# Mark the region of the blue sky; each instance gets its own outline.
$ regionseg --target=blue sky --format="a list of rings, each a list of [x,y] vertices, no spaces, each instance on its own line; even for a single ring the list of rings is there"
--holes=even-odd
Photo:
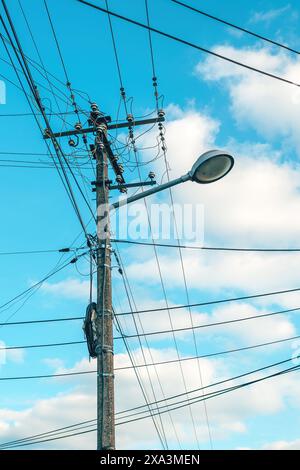
[[[204,209],[204,245],[241,247],[298,247],[300,229],[298,214],[300,207],[299,182],[299,95],[297,88],[234,66],[166,38],[152,35],[159,92],[165,96],[167,156],[173,177],[189,169],[198,154],[211,148],[224,147],[235,155],[235,168],[227,178],[203,189],[189,183],[174,190],[174,199],[179,205],[200,203]],[[24,95],[9,81],[18,82],[11,67],[1,60],[0,75],[6,86],[6,103],[0,105],[1,132],[0,157],[0,207],[1,213],[0,252],[58,249],[71,246],[82,247],[84,240],[79,223],[55,170],[6,166],[8,160],[50,162],[46,147],[33,116],[4,116],[31,112]],[[207,408],[214,448],[299,448],[299,385],[295,373],[208,401]],[[118,115],[120,88],[107,17],[73,0],[59,2],[47,0],[78,106],[88,113],[89,105],[84,92],[115,120]],[[0,443],[96,417],[94,374],[74,378],[12,381],[1,381],[0,404]],[[183,255],[190,302],[195,303],[237,296],[299,287],[299,254],[199,252],[186,250]],[[151,24],[157,28],[271,73],[297,81],[300,73],[298,56],[186,10],[168,0],[151,0],[149,4]],[[28,299],[1,309],[1,322],[83,316],[88,302],[88,261],[83,257],[77,264],[66,268],[48,280]],[[248,4],[236,1],[194,2],[189,2],[208,12],[297,49],[300,45],[298,33],[299,7],[296,2],[254,1]],[[124,86],[135,117],[155,111],[148,37],[146,31],[112,18]],[[205,354],[296,336],[299,328],[298,312],[233,325],[196,330],[198,354]],[[66,347],[8,351],[5,363],[0,366],[0,377],[8,377],[94,370],[96,365],[88,360],[86,344]],[[120,245],[119,249],[138,308],[166,307],[153,248]],[[299,346],[295,341],[283,344],[201,360],[202,379],[208,384],[289,358]],[[70,254],[45,253],[41,254],[1,256],[1,305],[41,279],[59,263],[68,261]],[[296,293],[191,310],[194,323],[201,324],[298,307],[300,296]],[[51,81],[68,96],[63,71],[42,0],[20,0],[45,66],[60,82],[51,76]],[[0,339],[7,346],[83,340],[81,321],[0,327]],[[158,248],[157,252],[169,306],[187,304],[178,250]],[[117,427],[117,448],[157,448],[160,444],[150,419]],[[116,373],[116,395],[118,411],[144,402],[132,370]],[[176,365],[159,367],[160,386],[153,368],[149,370],[158,400],[162,397],[161,386],[166,397],[184,390],[180,367]],[[8,5],[25,52],[31,59],[39,60],[18,3],[14,0]],[[197,448],[188,408],[172,413],[182,448]],[[159,361],[177,358],[173,336],[149,337],[152,357]],[[112,10],[142,22],[146,22],[144,1],[109,0]],[[95,448],[95,437],[94,433],[38,445],[33,448]],[[32,67],[44,105],[55,112],[71,110],[70,102],[56,101],[47,89],[49,83]],[[200,449],[210,448],[203,405],[192,405]],[[166,311],[140,316],[143,331],[169,329],[169,319]],[[122,280],[114,267],[114,304],[117,311],[129,311]],[[200,388],[197,361],[186,361],[182,367],[188,389]],[[192,333],[176,334],[180,357],[195,355]],[[160,182],[165,170],[162,158],[140,167],[144,179],[152,169]],[[190,326],[189,312],[184,309],[170,311],[175,328]],[[54,130],[68,129],[76,123],[74,115],[68,114],[65,121],[52,115],[51,123]],[[151,128],[138,140],[141,148],[155,146],[159,129]],[[93,177],[92,171],[83,169],[79,177],[94,208],[95,203],[89,182]],[[165,413],[163,421],[170,448],[177,448],[178,444],[169,417]],[[123,344],[117,339],[115,347],[117,367],[129,364]],[[124,162],[127,181],[135,181],[139,178],[136,169]],[[84,220],[88,223],[90,216],[78,191],[74,189]],[[137,361],[143,362],[139,343],[133,339],[129,343]],[[157,149],[139,151],[141,163],[155,156]],[[153,397],[147,373],[143,370],[142,378],[151,402]],[[151,199],[149,203],[170,203],[167,193]],[[134,333],[132,321],[122,319],[123,330],[129,334]],[[72,153],[66,139],[61,143],[66,153]],[[9,60],[1,44],[0,59]],[[125,119],[124,110],[120,107],[119,118]],[[121,132],[118,138],[122,141],[127,137]],[[143,339],[147,359],[151,359]],[[84,153],[80,142],[78,154]],[[104,7],[105,1],[94,1]]]

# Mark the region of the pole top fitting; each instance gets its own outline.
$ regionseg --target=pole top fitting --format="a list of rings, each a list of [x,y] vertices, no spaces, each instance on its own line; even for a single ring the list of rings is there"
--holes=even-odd
[[[107,127],[105,123],[102,123],[96,126],[96,131],[100,133],[104,133],[107,129]]]
[[[95,112],[99,111],[99,109],[97,103],[93,102],[91,104],[91,108],[93,112]]]

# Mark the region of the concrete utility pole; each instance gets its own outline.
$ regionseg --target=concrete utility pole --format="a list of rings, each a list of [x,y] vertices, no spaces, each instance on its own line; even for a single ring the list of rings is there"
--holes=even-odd
[[[114,398],[114,367],[113,344],[113,319],[112,302],[111,269],[110,227],[108,197],[109,187],[107,183],[108,177],[108,162],[106,150],[103,142],[106,137],[107,128],[104,123],[96,126],[95,152],[96,162],[96,193],[97,215],[97,239],[98,243],[97,258],[97,314],[96,319],[97,349],[97,450],[115,449],[115,421]],[[96,113],[99,112],[95,105],[92,112]]]
[[[90,320],[93,325],[93,330],[96,334],[92,341],[93,345],[93,353],[90,357],[97,357],[97,450],[115,450],[115,422],[114,389],[113,322],[112,295],[111,266],[111,256],[109,206],[109,190],[118,190],[122,193],[126,192],[128,188],[156,185],[153,172],[149,173],[150,181],[134,183],[125,183],[122,165],[118,163],[118,158],[114,154],[107,136],[108,129],[128,128],[131,132],[133,127],[164,122],[164,112],[160,110],[156,118],[135,121],[131,114],[127,114],[127,122],[111,123],[111,118],[102,114],[95,103],[92,103],[89,123],[91,127],[87,128],[82,128],[81,124],[76,124],[74,129],[65,132],[53,133],[49,126],[44,132],[44,139],[68,137],[84,135],[90,133],[96,134],[95,145],[90,146],[96,161],[96,181],[91,182],[96,193],[97,215],[97,242],[96,251],[97,273],[97,303]],[[108,179],[108,161],[115,176],[116,184]],[[70,138],[69,145],[76,146],[74,141]]]

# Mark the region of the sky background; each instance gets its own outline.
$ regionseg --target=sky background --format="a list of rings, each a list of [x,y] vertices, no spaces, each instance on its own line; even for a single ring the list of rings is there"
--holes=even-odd
[[[202,188],[190,182],[173,189],[176,204],[201,204],[204,209],[204,242],[206,246],[281,248],[299,248],[300,222],[299,162],[300,144],[299,130],[300,98],[299,88],[239,67],[153,33],[153,47],[160,102],[166,113],[165,134],[170,177],[178,177],[189,169],[199,154],[213,148],[225,148],[235,156],[235,168],[225,179]],[[85,241],[78,220],[51,160],[37,124],[31,112],[2,43],[0,49],[0,78],[6,85],[6,103],[0,105],[0,209],[1,213],[0,252],[55,250],[71,246],[82,254]],[[300,253],[231,252],[182,250],[188,294],[187,300],[178,248],[158,248],[156,255],[152,247],[115,244],[133,293],[134,309],[164,308],[189,303],[197,303],[300,287],[299,265]],[[279,448],[300,449],[299,423],[300,389],[298,376],[295,372],[207,401],[207,420],[202,402],[161,416],[169,448],[197,449]],[[68,74],[84,124],[89,112],[89,100],[95,101],[114,120],[127,118],[120,99],[120,87],[107,16],[73,0],[47,1]],[[0,322],[21,321],[84,316],[89,299],[89,264],[85,257],[51,277],[30,295],[5,304],[71,258],[73,254],[50,253],[0,256]],[[0,443],[13,440],[95,418],[96,400],[95,373],[71,377],[1,381],[0,402]],[[246,64],[300,83],[300,64],[298,55],[269,44],[185,9],[169,0],[149,0],[150,23],[154,27]],[[73,114],[62,66],[42,0],[11,0],[8,6],[25,53],[32,60],[30,66],[47,112],[69,112],[64,116],[50,116],[53,130],[71,129],[77,120]],[[270,346],[193,361],[140,369],[140,376],[150,402],[200,387],[199,366],[204,386],[290,358],[300,347],[299,339]],[[190,0],[189,4],[300,51],[298,1],[220,1],[200,2]],[[155,113],[148,31],[112,18],[122,78],[129,106],[135,117]],[[198,355],[202,355],[298,336],[300,313],[296,312],[195,330]],[[15,377],[96,370],[95,360],[89,361],[86,344],[57,347],[7,350],[0,359],[0,379]],[[191,309],[193,325],[199,325],[300,307],[300,293],[280,295]],[[2,347],[76,341],[83,340],[82,321],[75,321],[0,327]],[[155,172],[157,181],[165,181],[165,164],[157,147],[158,127],[135,128],[141,177],[146,180],[150,170]],[[177,359],[176,347],[173,335],[156,335],[127,341],[136,363]],[[153,423],[148,419],[117,426],[117,448],[161,448]],[[140,314],[137,323],[139,333],[170,329],[170,317],[174,328],[191,327],[190,311],[185,309]],[[116,398],[117,412],[143,404],[144,400],[133,369],[116,371]],[[63,138],[61,143],[92,206],[95,202],[90,183],[94,174],[81,142],[74,151]],[[68,449],[95,449],[95,432],[82,435],[35,445],[31,448]],[[111,133],[112,144],[120,151],[127,182],[139,180],[133,154],[123,150],[127,132]],[[109,0],[111,10],[145,23],[145,5],[143,0]],[[113,301],[116,312],[129,312],[129,307],[122,279],[113,260]],[[191,330],[174,334],[180,357],[194,356],[196,351]],[[115,367],[130,366],[130,361],[123,343],[115,340]],[[135,334],[131,316],[119,317],[124,334]],[[72,180],[77,201],[86,225],[91,217]],[[149,198],[148,203],[170,203],[169,193]],[[252,380],[293,365],[284,366],[248,376]],[[21,4],[39,51],[38,55],[21,10]],[[48,71],[54,97],[39,59]],[[120,211],[116,231],[124,221],[124,212]],[[88,230],[95,233],[94,223],[89,223]],[[105,7],[105,1],[95,0],[95,4]],[[163,281],[162,287],[157,260]]]

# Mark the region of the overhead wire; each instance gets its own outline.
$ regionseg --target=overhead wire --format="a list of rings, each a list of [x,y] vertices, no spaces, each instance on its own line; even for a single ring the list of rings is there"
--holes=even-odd
[[[148,398],[146,390],[142,382],[141,376],[140,376],[135,363],[135,359],[131,351],[126,339],[125,335],[122,334],[122,330],[121,325],[118,319],[115,317],[116,324],[122,336],[127,353],[130,360],[137,379],[139,385],[144,399],[147,405],[149,401]],[[166,444],[166,440],[165,435],[161,436],[161,430],[156,422],[154,418],[153,417],[152,421],[155,428],[163,449],[165,448]],[[152,413],[151,408],[149,406],[149,410],[150,416]],[[162,429],[163,431],[163,426]]]
[[[53,36],[63,69],[65,76],[67,89],[69,90],[71,102],[75,113],[78,119],[78,122],[82,129],[82,122],[80,116],[79,110],[77,104],[75,100],[75,95],[72,87],[63,56],[57,35],[55,30],[54,23],[51,16],[46,0],[44,0],[44,4],[47,15],[51,28]],[[82,137],[87,153],[87,154],[92,164],[92,157],[90,153],[89,149],[87,145],[87,138],[85,134],[83,134]],[[79,172],[85,188],[86,195],[88,198],[88,192],[91,188],[87,184],[79,168]],[[75,165],[77,165],[77,161],[75,158]],[[96,174],[95,169],[94,172]]]
[[[212,327],[214,326],[223,325],[257,319],[278,315],[295,312],[300,310],[300,307],[290,309],[282,310],[268,313],[236,318],[222,321],[203,324],[194,326],[195,329],[202,328]],[[21,324],[25,324],[46,323],[66,321],[81,320],[85,318],[81,316],[77,316],[75,317],[55,318],[51,319],[31,320],[26,320],[18,322],[4,323],[6,324],[0,323],[0,326],[11,326]],[[120,316],[123,312],[115,313],[116,316]],[[187,330],[191,329],[189,326]],[[185,331],[183,330],[176,330],[179,331]],[[159,334],[159,332],[156,333]]]
[[[32,445],[73,436],[96,431],[96,428],[85,431],[81,431],[71,434],[67,434],[70,430],[77,428],[77,430],[92,426],[88,423],[92,423],[96,421],[95,419],[90,419],[76,424],[55,429],[51,431],[30,436],[12,441],[10,441],[0,444],[0,448],[14,447]],[[299,366],[297,365],[278,372],[234,386],[208,393],[205,399],[214,398],[233,391],[244,388],[263,381],[299,370]],[[131,416],[132,419],[125,418],[125,421],[117,422],[116,426],[143,419],[150,417],[145,415],[134,418],[141,413],[139,412]],[[175,410],[186,406],[184,400],[173,404],[173,409]],[[204,399],[202,395],[194,399],[194,404]],[[53,438],[52,436],[63,433],[60,431],[66,431],[63,436]],[[140,407],[136,407],[125,411],[122,413],[140,409]],[[264,370],[275,365],[273,365],[262,368],[259,370]],[[232,379],[225,380],[218,383],[221,384],[227,381],[231,381]],[[47,437],[47,439],[36,440],[37,438],[41,438],[43,437]],[[169,398],[173,399],[181,395],[180,394]],[[278,364],[282,364],[288,362],[288,361],[282,361]],[[216,384],[209,385],[208,387],[218,385]],[[160,413],[165,413],[165,410],[161,410]],[[251,374],[251,373],[244,374],[243,376]],[[238,376],[235,378],[239,378],[242,376]]]
[[[179,245],[179,237],[177,221],[174,210],[174,203],[172,190],[169,187],[169,195],[172,209],[172,215],[174,222],[177,239],[178,250],[186,298],[188,304],[190,304],[190,300],[184,263],[184,261],[181,249]],[[157,79],[155,71],[155,65],[153,49],[150,26],[150,21],[148,5],[148,0],[145,0],[146,11],[149,39],[150,52],[153,72],[153,84],[155,88],[155,95],[157,111],[159,116],[158,92],[157,89]],[[166,153],[167,149],[163,132],[163,126],[160,122],[158,125],[161,144],[164,159],[165,169],[168,181],[170,181],[169,170],[169,166]],[[208,437],[211,449],[213,449],[213,442],[207,407],[205,400],[204,400],[203,404]],[[195,334],[193,318],[191,308],[188,307],[194,345],[195,351],[195,355],[199,357],[197,341]],[[197,359],[197,366],[201,388],[203,385],[203,377],[200,359]]]
[[[65,184],[68,189],[68,193],[77,216],[86,236],[87,242],[89,242],[84,222],[83,220],[70,183],[63,160],[69,169],[78,189],[93,216],[93,212],[81,189],[79,184],[60,146],[54,136],[51,130],[49,121],[46,115],[43,107],[35,84],[29,68],[28,64],[9,13],[5,0],[2,0],[2,4],[4,8],[5,12],[22,60],[19,57],[17,49],[10,36],[10,34],[1,16],[0,18],[4,27],[19,63],[25,75],[26,80],[32,92],[35,101],[44,119],[46,125],[50,132],[50,138],[54,146],[55,151],[59,160],[60,167],[64,176]],[[37,121],[39,127],[42,133],[43,133],[40,125]],[[62,176],[58,170],[61,180]],[[48,147],[51,156],[53,155]],[[53,159],[54,163],[56,164],[54,157]]]
[[[153,32],[157,34],[200,51],[244,68],[268,77],[274,79],[278,80],[287,84],[295,86],[300,88],[300,83],[295,82],[286,78],[270,73],[258,68],[218,53],[181,38],[153,27],[148,27],[147,25],[133,19],[103,8],[97,5],[91,3],[84,0],[76,0],[79,2],[104,13],[108,13],[112,16],[140,27],[144,29],[148,29]]]
[[[171,0],[172,2],[206,17],[230,27],[247,34],[262,40],[266,42],[279,47],[288,51],[299,55],[300,53],[299,51],[279,42],[262,35],[250,30],[223,19],[204,11],[187,4],[181,1],[175,0]]]
[[[43,130],[39,122],[34,110],[33,105],[24,87],[20,77],[19,72],[16,67],[14,63],[11,55],[9,51],[5,42],[3,43],[12,65],[14,69],[21,87],[24,93],[26,99],[32,112],[36,122],[39,128],[41,133],[43,134]],[[54,157],[52,157],[60,178],[77,215],[77,209],[75,205],[74,201],[69,192],[67,185],[62,176],[56,164]],[[11,38],[10,39],[10,34],[5,24],[1,14],[0,17],[1,22],[5,29],[8,34],[9,39],[11,44],[13,48],[18,61],[20,64],[23,71],[25,77],[26,77],[26,73],[18,55],[17,54],[16,50]],[[44,140],[49,152],[50,148],[48,142]],[[84,228],[83,222],[80,215],[79,216],[80,222],[83,228]],[[1,34],[1,38],[3,42],[3,40],[3,36]],[[29,87],[32,88],[32,86]]]
[[[142,343],[140,338],[144,338],[151,362],[148,367],[153,366],[154,370],[158,383],[161,392],[163,397],[165,396],[164,390],[157,370],[154,361],[151,349],[146,336],[144,330],[142,322],[138,316],[139,323],[142,333],[139,337],[139,344],[145,366],[153,395],[155,396],[150,374],[147,364]],[[114,252],[115,257],[119,267],[119,272],[122,278],[127,299],[131,309],[132,309],[132,302],[136,309],[136,305],[132,290],[127,276],[124,264],[122,260],[120,252],[117,249],[118,253]],[[177,430],[172,417],[169,412],[169,419],[179,446],[181,449],[181,446]],[[134,316],[132,316],[133,324],[138,335],[138,326]],[[119,329],[124,341],[127,341],[127,335]],[[116,321],[118,322],[117,316],[115,316]],[[120,322],[118,324],[121,329]],[[129,345],[126,346],[129,348]],[[162,426],[162,420],[161,423]]]
[[[39,281],[35,283],[31,286],[20,293],[14,296],[14,297],[0,305],[0,310],[3,311],[3,309],[17,300],[22,299],[25,294],[29,293],[34,289],[39,286],[43,284],[43,283],[54,275],[61,271],[66,267],[77,262],[78,259],[84,255],[85,254],[81,254],[74,257],[56,269],[45,276]]]
[[[181,244],[177,245],[177,244],[164,243],[154,242],[155,243],[147,242],[143,242],[134,240],[116,239],[113,238],[112,241],[116,243],[129,244],[145,246],[152,246],[154,245],[158,247],[169,248],[175,248],[196,250],[211,251],[217,251],[242,252],[293,252],[300,252],[300,248],[270,248],[232,247],[210,246],[189,245]]]
[[[117,263],[119,267],[119,272],[122,277],[123,284],[128,304],[130,309],[133,310],[132,303],[133,303],[135,307],[135,303],[133,295],[125,273],[125,269],[121,259],[120,253],[114,252],[115,257]],[[158,425],[153,418],[153,423],[157,431],[159,436],[162,432],[162,439],[160,436],[160,439],[163,446],[168,448],[168,444],[165,432],[163,423],[161,417],[158,415],[160,423],[160,429],[158,432]],[[136,320],[134,316],[132,316],[134,327],[138,338],[140,349],[144,363],[145,364],[147,363],[146,359],[143,345],[141,340],[142,336],[139,332]],[[120,332],[126,348],[127,352],[131,350],[130,349],[128,343],[125,343],[127,340],[127,336],[123,333],[121,324],[115,314],[114,318],[117,324]],[[152,379],[150,373],[149,369],[150,368],[146,367],[146,371],[153,397],[156,399],[156,395]],[[164,394],[159,376],[156,371],[155,371],[158,382],[163,395]],[[144,392],[143,394],[147,404],[149,400],[148,396],[145,386],[144,388]],[[146,341],[146,346],[148,350],[150,357],[153,362],[151,350],[147,342]],[[132,357],[131,361],[134,366],[135,360],[133,363],[134,356],[132,355],[130,356]],[[134,369],[137,377],[139,373]],[[138,381],[142,383],[141,376]]]
[[[149,309],[137,310],[134,312],[122,312],[117,314],[118,316],[125,315],[137,314],[144,313],[158,312],[167,310],[171,310],[187,308],[192,307],[205,306],[218,304],[245,300],[265,297],[270,296],[283,294],[295,292],[299,292],[300,288],[292,288],[294,289],[289,289],[269,292],[265,293],[256,294],[231,298],[214,300],[210,301],[181,305],[165,307],[153,308]]]
[[[202,354],[198,356],[182,357],[179,359],[171,359],[163,361],[152,362],[140,364],[133,364],[130,366],[115,367],[114,371],[140,368],[146,368],[159,365],[166,365],[181,362],[191,361],[204,358],[215,357],[228,354],[232,354],[238,352],[247,351],[264,347],[271,346],[299,339],[300,335],[274,340],[252,345],[231,349]],[[81,340],[77,341],[68,341],[55,343],[41,344],[28,345],[8,346],[0,347],[0,350],[6,350],[29,349],[54,347],[67,346],[71,346],[81,344],[85,344],[86,340]],[[116,320],[118,330],[122,335],[114,338],[114,340],[121,339],[125,342],[128,338],[126,334],[123,332],[119,322]],[[129,349],[129,343],[126,343],[128,347]],[[144,335],[138,335],[142,337]]]
[[[263,381],[266,380],[299,370],[300,366],[296,365],[282,371],[271,374],[268,376],[253,380],[246,383],[230,387],[213,392],[208,392],[210,393],[204,395],[200,395],[193,400],[192,404],[199,403],[206,400],[220,396],[226,393],[232,392]],[[134,414],[132,419],[127,419],[121,422],[119,422],[115,425],[127,424],[133,422],[143,420],[149,417],[145,414],[135,418],[134,416],[142,414],[142,412]],[[178,405],[171,407],[173,411],[183,408],[187,406],[186,401],[188,400],[183,400],[173,405]],[[160,407],[160,414],[166,413],[166,410],[162,409],[164,407]]]
[[[263,366],[245,373],[239,374],[233,377],[220,380],[216,382],[210,383],[208,385],[196,388],[189,391],[190,394],[196,393],[200,391],[216,387],[216,386],[246,377],[250,375],[257,374],[263,371],[289,363],[294,361],[295,358],[288,358],[274,363]],[[129,413],[129,412],[143,409],[145,405],[138,405],[140,406],[133,407],[117,413],[115,414],[117,415]],[[186,396],[186,392],[181,392],[183,393],[178,393],[168,397],[168,401],[169,401]],[[300,365],[298,364],[294,366],[293,365],[292,369],[300,369]],[[160,400],[154,404],[161,403],[165,400]],[[195,399],[202,398],[202,396],[198,396],[193,398]],[[166,406],[162,404],[160,410]],[[189,399],[182,400],[187,403]],[[150,403],[151,406],[155,403]],[[283,370],[279,372],[284,372]]]

